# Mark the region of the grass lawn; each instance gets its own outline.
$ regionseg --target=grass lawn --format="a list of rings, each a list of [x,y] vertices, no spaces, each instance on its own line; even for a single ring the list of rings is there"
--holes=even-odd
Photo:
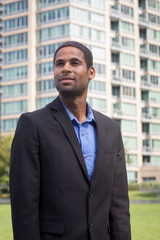
[[[12,234],[11,220],[11,216],[10,205],[8,204],[0,204],[0,240],[11,240],[13,239]]]
[[[145,205],[140,204],[138,205],[132,204],[130,208],[131,218],[132,238],[132,240],[158,240],[160,235],[160,226],[159,228],[160,220],[160,204],[143,204]],[[12,235],[11,224],[11,220],[10,205],[8,204],[0,204],[0,240],[13,240]]]
[[[131,220],[132,236],[132,240],[156,240],[160,239],[160,204],[141,204],[137,205],[133,204],[135,205],[131,205],[130,211],[131,215]]]

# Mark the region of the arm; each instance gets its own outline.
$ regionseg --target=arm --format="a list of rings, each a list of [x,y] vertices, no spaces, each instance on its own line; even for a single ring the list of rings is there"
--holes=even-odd
[[[12,145],[11,154],[10,179],[11,206],[12,212],[12,220],[13,226],[14,240],[40,240],[39,227],[39,196],[40,176],[39,153],[38,138],[37,129],[35,123],[31,119],[29,114],[23,114],[20,118],[18,124],[13,141]]]
[[[125,159],[124,149],[121,134],[119,129],[119,143],[116,162],[116,166],[113,185],[113,189],[112,196],[110,212],[109,220],[111,232],[110,231],[111,236],[111,240],[129,240],[131,239],[130,220],[129,208],[128,189]]]

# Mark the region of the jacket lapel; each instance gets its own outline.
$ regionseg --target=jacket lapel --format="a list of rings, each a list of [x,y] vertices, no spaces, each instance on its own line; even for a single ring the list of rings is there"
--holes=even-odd
[[[96,158],[95,167],[92,178],[91,183],[91,187],[95,186],[99,177],[101,173],[101,171],[103,164],[104,145],[105,134],[104,129],[104,124],[101,117],[100,116],[96,111],[92,110],[95,118],[96,120],[97,139],[97,154]]]
[[[53,117],[58,121],[62,128],[72,147],[76,155],[81,167],[84,174],[87,179],[88,182],[90,182],[88,175],[88,174],[84,160],[81,148],[78,140],[72,123],[68,115],[59,98],[58,96],[51,104],[51,108],[54,110],[54,114]]]

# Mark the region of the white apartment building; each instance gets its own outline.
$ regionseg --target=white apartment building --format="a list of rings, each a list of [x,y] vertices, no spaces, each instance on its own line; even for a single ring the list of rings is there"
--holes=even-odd
[[[139,183],[152,180],[160,181],[160,0],[85,0],[6,0],[2,2],[3,14],[2,18],[3,26],[2,38],[3,44],[2,54],[3,56],[1,82],[2,89],[1,106],[1,133],[6,134],[14,131],[19,117],[23,112],[30,111],[41,108],[51,101],[57,96],[57,92],[55,88],[53,76],[53,57],[55,49],[63,42],[67,40],[71,40],[80,41],[91,49],[94,57],[94,66],[96,70],[96,78],[90,82],[88,96],[87,100],[93,108],[100,111],[118,121],[121,127],[126,154],[126,159],[128,178],[128,182],[135,181]]]

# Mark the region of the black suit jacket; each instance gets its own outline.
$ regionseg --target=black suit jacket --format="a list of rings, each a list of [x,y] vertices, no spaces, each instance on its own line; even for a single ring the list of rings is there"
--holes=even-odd
[[[126,172],[124,152],[120,130],[117,123],[104,115],[93,110],[96,121],[98,149],[94,173],[90,183],[81,149],[74,129],[72,123],[60,101],[58,96],[54,101],[42,109],[31,113],[22,114],[19,120],[12,146],[11,155],[10,185],[13,229],[14,235],[14,240],[57,240],[57,239],[70,240],[131,240],[130,231],[129,207]]]

